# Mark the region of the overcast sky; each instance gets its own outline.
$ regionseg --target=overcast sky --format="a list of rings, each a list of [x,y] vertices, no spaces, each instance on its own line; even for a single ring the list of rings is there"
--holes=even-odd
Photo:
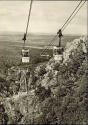
[[[61,27],[72,12],[79,2],[80,1],[34,1],[33,3],[31,17],[29,28],[29,32],[38,33],[56,33],[59,28],[61,28]],[[9,31],[14,32],[25,32],[26,25],[28,13],[30,2],[31,1],[0,1],[0,32],[6,31],[5,32]],[[87,32],[87,5],[85,4],[81,9],[74,19],[68,26],[65,30],[64,33],[67,34],[86,34]]]

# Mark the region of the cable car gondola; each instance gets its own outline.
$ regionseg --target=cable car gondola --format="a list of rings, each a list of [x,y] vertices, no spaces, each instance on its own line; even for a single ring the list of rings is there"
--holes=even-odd
[[[22,49],[22,63],[29,63],[30,61],[30,56],[29,49]]]
[[[29,63],[30,61],[30,56],[29,49],[25,46],[26,34],[24,34],[24,38],[21,40],[24,40],[24,43],[22,51],[22,63]]]
[[[63,59],[63,51],[64,51],[62,46],[61,48],[61,37],[63,36],[62,33],[61,28],[57,33],[57,34],[59,38],[59,45],[58,46],[54,46],[53,49],[53,57],[55,61],[62,61]]]
[[[62,47],[54,46],[53,49],[53,57],[55,61],[62,61],[63,59],[63,48]]]

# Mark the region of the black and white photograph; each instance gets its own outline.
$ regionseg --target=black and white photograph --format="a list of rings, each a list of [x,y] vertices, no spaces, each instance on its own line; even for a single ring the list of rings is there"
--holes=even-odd
[[[71,0],[73,1],[65,0],[4,0],[0,0],[0,125],[4,125],[15,124],[13,125],[22,124],[29,124],[40,125],[44,124],[57,125],[88,125],[88,34],[87,30],[88,26],[88,0]]]

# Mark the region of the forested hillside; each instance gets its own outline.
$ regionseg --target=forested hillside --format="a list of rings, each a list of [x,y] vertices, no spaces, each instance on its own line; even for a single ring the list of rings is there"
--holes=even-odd
[[[14,66],[8,69],[7,71],[7,75],[0,74],[0,95],[1,99],[0,110],[1,110],[0,117],[0,123],[16,124],[20,123],[25,124],[29,123],[30,124],[56,124],[56,123],[60,125],[62,124],[73,125],[71,124],[80,125],[88,124],[88,61],[88,49],[87,42],[88,42],[86,37],[83,38],[75,39],[66,45],[63,55],[63,62],[59,62],[55,61],[52,57],[47,63],[40,64],[36,67],[31,68],[31,70],[28,68],[26,69]]]

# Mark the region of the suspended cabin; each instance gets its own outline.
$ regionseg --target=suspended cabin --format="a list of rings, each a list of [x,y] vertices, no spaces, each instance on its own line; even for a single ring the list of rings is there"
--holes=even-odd
[[[25,44],[26,38],[26,34],[24,32],[24,36],[22,40],[24,41],[24,43],[22,51],[22,63],[29,63],[30,61],[30,56],[29,49],[26,48]]]
[[[22,49],[22,63],[29,63],[30,62],[30,58],[29,49]]]
[[[63,59],[63,52],[64,50],[62,46],[61,48],[61,39],[63,35],[62,34],[61,28],[57,33],[57,34],[59,38],[59,45],[58,46],[54,46],[53,49],[53,57],[55,61],[62,61]]]
[[[63,48],[62,47],[54,46],[53,49],[53,57],[55,61],[62,61],[63,59]]]

